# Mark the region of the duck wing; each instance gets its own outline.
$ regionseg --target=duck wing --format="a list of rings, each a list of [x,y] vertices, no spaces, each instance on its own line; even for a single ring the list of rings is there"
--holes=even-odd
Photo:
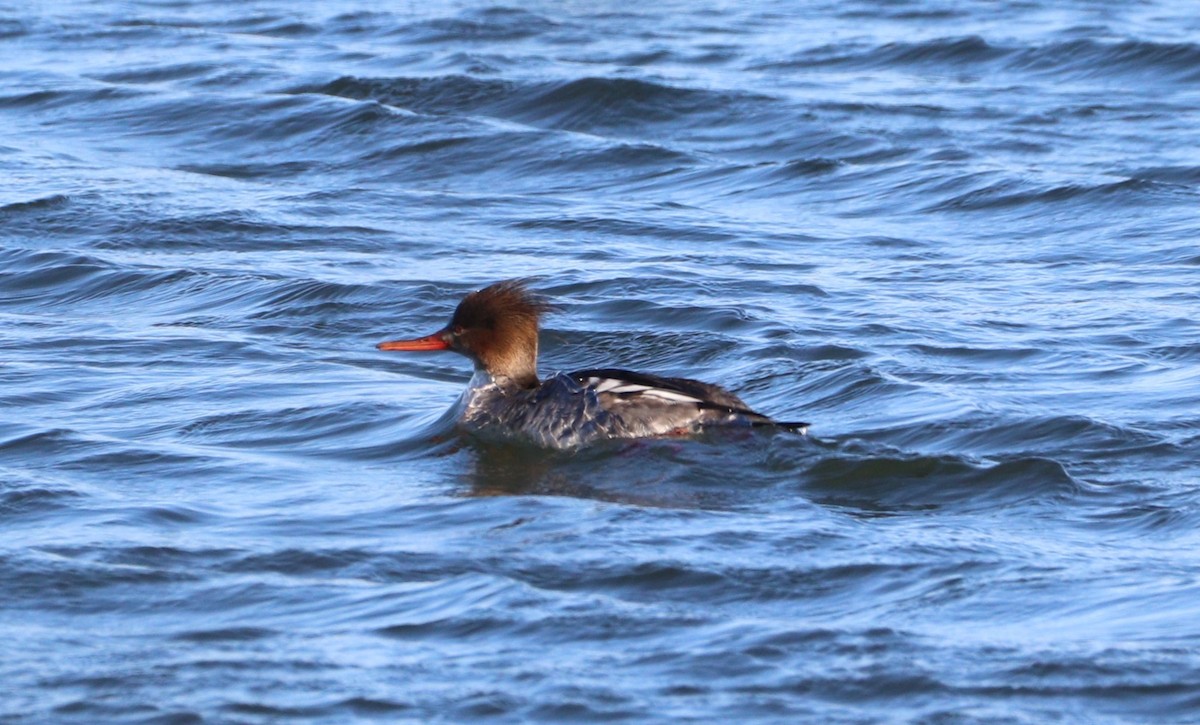
[[[808,423],[781,423],[751,409],[737,396],[719,386],[692,379],[667,377],[613,368],[600,368],[576,371],[568,374],[579,385],[596,393],[606,408],[640,409],[665,411],[671,409],[688,408],[696,412],[698,423],[728,423],[739,422],[759,426],[776,426],[803,432]]]

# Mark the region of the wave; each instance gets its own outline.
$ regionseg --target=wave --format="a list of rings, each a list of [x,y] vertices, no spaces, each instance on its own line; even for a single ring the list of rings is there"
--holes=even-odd
[[[623,128],[633,125],[676,124],[688,116],[709,116],[714,108],[725,110],[728,94],[668,85],[630,78],[600,78],[592,77],[546,86],[535,87],[527,94],[508,105],[507,109],[515,118],[567,129],[580,130],[608,127]]]
[[[1148,201],[1172,199],[1182,193],[1191,196],[1191,192],[1177,186],[1138,178],[1128,178],[1123,180],[1090,184],[1066,184],[1038,187],[1022,181],[1006,180],[960,194],[926,207],[927,212],[982,211],[1046,204],[1059,204],[1067,202],[1141,205]]]
[[[889,68],[938,68],[950,72],[978,72],[988,70],[1018,73],[1030,72],[1076,78],[1133,77],[1153,77],[1191,83],[1200,77],[1200,44],[1185,42],[1176,43],[1136,40],[1114,42],[1086,39],[1051,42],[1036,46],[1023,46],[994,44],[977,35],[953,37],[943,37],[917,42],[895,42],[872,47],[841,43],[805,50],[787,60],[762,64],[758,68],[771,69],[830,66]]]
[[[368,440],[388,439],[397,452],[403,449],[403,438],[395,438],[397,430],[408,416],[400,415],[384,402],[350,402],[345,404],[314,406],[299,408],[246,408],[204,416],[182,425],[177,434],[181,440],[228,448],[273,449],[293,452],[298,455],[323,452],[358,456]]]
[[[973,35],[962,37],[946,37],[917,42],[896,42],[873,46],[858,41],[829,44],[803,50],[788,59],[765,62],[753,67],[763,70],[829,66],[884,67],[904,65],[924,65],[977,63],[993,61],[1012,53],[1011,49],[991,45],[981,37]]]
[[[53,194],[47,196],[28,200],[11,202],[0,205],[0,215],[14,215],[27,212],[61,208],[71,202],[70,198],[63,194]]]
[[[1171,79],[1183,82],[1192,82],[1200,78],[1200,44],[1187,42],[1173,43],[1136,40],[1109,42],[1090,40],[1074,40],[1049,44],[1017,53],[1006,63],[1013,70],[1032,70],[1076,77],[1152,76],[1158,81]]]
[[[0,40],[11,40],[31,33],[29,24],[17,18],[6,18],[0,19]]]
[[[371,78],[343,77],[328,83],[291,88],[290,93],[312,93],[375,101],[421,113],[486,115],[543,127],[579,131],[629,130],[659,125],[675,127],[682,123],[727,125],[738,120],[733,111],[750,103],[761,103],[766,97],[745,93],[697,89],[632,78],[589,77],[549,83],[532,83],[487,79],[461,75],[434,77]]]
[[[57,511],[80,507],[89,495],[77,485],[72,485],[27,471],[18,471],[0,466],[0,520],[11,526],[15,521]],[[20,450],[19,446],[40,442],[35,438],[26,437],[22,440],[0,441],[0,451],[9,454]]]
[[[5,596],[11,602],[38,602],[41,607],[84,613],[104,609],[107,603],[104,596],[95,596],[98,590],[125,591],[127,587],[174,584],[197,581],[200,576],[184,571],[155,568],[112,565],[85,557],[75,558],[36,550],[23,552],[20,556],[0,556],[0,574],[6,582]],[[47,587],[52,587],[56,595],[48,602],[45,595]]]
[[[538,14],[515,8],[493,6],[485,9],[465,12],[456,17],[434,18],[397,28],[392,32],[410,42],[423,43],[492,43],[507,42],[529,38],[550,33],[561,28],[561,24]]]
[[[326,31],[323,27],[306,22],[298,21],[291,17],[284,15],[261,14],[263,15],[250,15],[210,26],[224,30],[262,36],[286,38],[299,38],[320,35]]]
[[[1200,166],[1188,165],[1178,165],[1176,166],[1166,166],[1146,167],[1123,172],[1132,179],[1186,186],[1200,186]]]
[[[657,224],[628,219],[584,216],[556,216],[547,218],[529,219],[512,222],[508,225],[516,229],[533,230],[548,230],[558,232],[579,232],[599,235],[625,237],[680,240],[712,241],[717,242],[731,239],[732,235],[727,232],[709,228],[682,226],[678,224]]]
[[[300,86],[291,89],[290,93],[315,93],[360,100],[371,100],[416,112],[438,114],[474,112],[505,100],[518,91],[517,83],[510,81],[485,79],[461,75],[449,75],[437,77],[367,78],[346,76],[324,84]]]
[[[1058,502],[1081,491],[1081,485],[1059,462],[1045,458],[1029,457],[989,465],[973,464],[958,456],[855,456],[835,455],[818,461],[803,474],[803,491],[825,504],[849,507],[875,513],[947,508],[957,511],[976,510],[1024,502]]]
[[[68,107],[90,108],[94,106],[106,107],[106,104],[117,101],[126,101],[143,97],[143,92],[119,87],[107,86],[96,87],[10,91],[0,91],[0,109],[18,109],[28,111],[46,111]]]
[[[122,84],[133,84],[156,83],[189,79],[206,76],[222,70],[222,65],[215,63],[175,63],[161,64],[157,63],[142,67],[125,69],[96,75],[96,79],[107,83]]]
[[[941,38],[917,43],[903,42],[885,44],[859,57],[859,61],[882,66],[902,65],[984,63],[1006,56],[1011,50],[991,45],[980,36],[967,36],[956,38]]]
[[[262,627],[240,627],[234,626],[203,629],[193,629],[175,634],[172,638],[178,641],[196,643],[227,643],[250,642],[275,637],[283,633],[273,629]]]
[[[17,249],[0,251],[0,260],[7,270],[0,277],[11,292],[9,303],[14,305],[50,307],[69,306],[78,313],[91,304],[107,309],[124,302],[149,312],[177,313],[191,308],[211,312],[229,303],[245,301],[262,282],[260,278],[235,274],[220,275],[199,270],[112,262],[99,256]]]

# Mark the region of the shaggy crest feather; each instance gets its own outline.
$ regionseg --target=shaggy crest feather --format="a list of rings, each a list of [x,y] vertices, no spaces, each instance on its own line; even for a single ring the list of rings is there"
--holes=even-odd
[[[553,311],[555,307],[543,298],[529,291],[523,281],[515,279],[498,282],[469,294],[462,300],[456,309],[452,321],[452,325],[493,328],[510,323],[520,325],[537,324],[543,314]]]

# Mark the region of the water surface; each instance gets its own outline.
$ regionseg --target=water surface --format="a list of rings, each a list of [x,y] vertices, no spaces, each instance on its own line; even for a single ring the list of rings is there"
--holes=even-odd
[[[1200,416],[1200,17],[1188,3],[1047,2],[593,3],[412,3],[381,10],[362,2],[68,2],[0,6],[0,540],[1,720],[48,722],[458,721],[484,716],[514,720],[1048,722],[1191,721],[1200,710]],[[465,292],[505,277],[526,277],[561,307],[542,333],[543,371],[612,365],[724,383],[761,411],[814,423],[810,438],[762,433],[603,446],[563,455],[460,438],[440,420],[470,373],[461,357],[376,353],[376,341],[436,330]]]

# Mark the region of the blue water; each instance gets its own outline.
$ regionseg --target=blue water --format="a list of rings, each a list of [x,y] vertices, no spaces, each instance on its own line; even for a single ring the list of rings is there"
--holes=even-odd
[[[1200,14],[1190,2],[1029,2],[489,3],[96,2],[0,3],[0,683],[0,720],[18,722],[541,721],[1200,722]],[[723,383],[764,413],[814,423],[809,438],[765,433],[637,443],[556,454],[463,438],[439,422],[471,372],[457,355],[377,353],[375,342],[434,331],[469,289],[519,276],[560,305],[542,333],[543,371],[615,366]]]

